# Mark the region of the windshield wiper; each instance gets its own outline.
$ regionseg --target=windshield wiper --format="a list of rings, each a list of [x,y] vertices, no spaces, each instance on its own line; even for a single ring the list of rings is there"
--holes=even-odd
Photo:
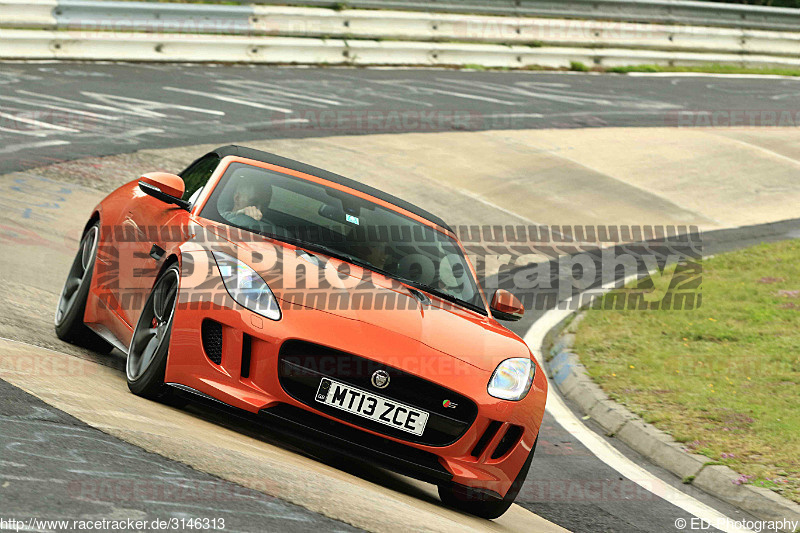
[[[394,276],[399,280],[415,288],[429,293],[444,300],[454,303],[485,315],[485,310],[481,307],[461,299],[450,294],[421,283],[412,281],[398,276]]]
[[[376,269],[376,267],[370,263],[362,260],[357,257],[342,251],[331,248],[321,244],[313,243],[297,239],[292,239],[294,244],[312,251],[316,251],[335,258],[352,263],[365,268]]]
[[[340,252],[321,245],[310,245],[320,248],[320,251],[327,254],[347,261],[401,282],[415,288],[429,293],[439,298],[477,312],[482,314],[486,314],[483,308],[440,290],[419,282],[411,280],[392,272],[380,268],[362,259],[344,252]]]
[[[378,273],[401,282],[417,289],[427,292],[444,300],[460,305],[469,309],[475,311],[485,314],[485,310],[478,306],[465,301],[457,297],[419,282],[411,280],[397,274],[380,268],[367,261],[347,253],[331,249],[323,245],[309,243],[310,248],[314,247],[319,249],[323,253],[352,263],[356,265]]]

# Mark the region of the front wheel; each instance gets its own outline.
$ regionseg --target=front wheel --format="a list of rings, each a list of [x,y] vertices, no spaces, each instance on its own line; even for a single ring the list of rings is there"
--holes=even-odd
[[[161,400],[165,399],[168,393],[164,380],[173,319],[175,310],[180,278],[179,266],[175,264],[167,268],[158,278],[145,304],[133,333],[126,364],[126,371],[128,387],[135,394],[152,399]]]
[[[78,252],[72,264],[58,302],[54,322],[56,334],[61,340],[105,354],[110,353],[114,346],[101,338],[84,324],[83,319],[85,313],[87,300],[95,265],[100,234],[100,225],[97,221],[84,234],[81,240]]]
[[[444,504],[456,509],[482,518],[493,519],[500,517],[510,508],[520,491],[529,471],[538,440],[538,435],[532,449],[521,469],[505,496],[501,498],[492,498],[484,493],[463,485],[454,484],[448,485],[439,485],[438,490],[441,499]]]

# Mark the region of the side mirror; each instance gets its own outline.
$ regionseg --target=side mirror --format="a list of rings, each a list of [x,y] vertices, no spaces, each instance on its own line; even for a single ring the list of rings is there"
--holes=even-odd
[[[502,289],[498,289],[493,296],[491,304],[491,309],[493,317],[499,320],[510,321],[516,321],[521,319],[524,314],[524,308],[520,301],[510,292]]]
[[[185,185],[181,177],[176,175],[162,172],[151,172],[143,175],[139,181],[139,188],[145,193],[157,199],[166,203],[174,204],[188,211],[190,203],[181,199],[185,191]]]

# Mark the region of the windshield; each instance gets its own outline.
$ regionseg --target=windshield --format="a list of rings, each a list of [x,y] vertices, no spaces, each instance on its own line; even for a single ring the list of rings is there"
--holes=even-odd
[[[331,187],[242,163],[231,163],[200,213],[202,217],[277,238],[363,266],[484,314],[485,308],[478,286],[457,242],[447,235],[425,224],[364,199]]]

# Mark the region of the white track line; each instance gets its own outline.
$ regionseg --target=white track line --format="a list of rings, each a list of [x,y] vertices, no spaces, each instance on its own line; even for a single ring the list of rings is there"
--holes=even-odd
[[[795,166],[800,166],[800,160],[784,155],[772,150],[752,143],[729,137],[723,136],[726,139],[742,145],[765,154],[773,158],[777,158],[790,163]]]
[[[461,92],[457,92],[450,90],[444,90],[432,88],[424,86],[415,86],[412,88],[431,93],[448,95],[466,99],[470,99],[494,103],[511,106],[519,105],[518,102],[513,102],[499,99]]]
[[[506,114],[489,114],[479,115],[480,118],[543,118],[545,115],[538,113],[508,113]]]
[[[31,137],[36,137],[40,138],[49,136],[48,134],[39,130],[28,131],[24,130],[17,130],[9,128],[0,127],[0,131],[18,135],[28,136]]]
[[[30,143],[26,143],[13,145],[7,145],[1,148],[0,149],[0,153],[6,154],[7,153],[11,153],[25,149],[32,149],[53,146],[70,145],[70,142],[62,140],[53,140],[49,141],[46,141]]]
[[[548,378],[548,395],[546,409],[564,429],[583,444],[592,454],[626,478],[648,491],[726,533],[754,533],[750,530],[734,527],[736,521],[665,482],[629,459],[583,423],[568,407],[558,392],[555,384]],[[524,340],[535,353],[543,355],[541,349],[546,333],[573,312],[569,309],[559,310],[548,311],[538,320],[533,325],[525,335]],[[604,291],[613,288],[613,283],[603,287]]]
[[[741,79],[774,79],[800,81],[800,77],[794,76],[763,74],[737,74],[715,73],[689,72],[658,72],[654,73],[636,72],[627,72],[625,76],[636,77],[699,77],[718,78]]]
[[[294,113],[292,109],[268,105],[241,99],[230,96],[226,96],[217,94],[211,94],[198,91],[173,87],[162,87],[163,90],[176,92],[205,97],[225,102],[267,110],[289,114]]]
[[[312,92],[300,93],[288,90],[286,87],[279,84],[273,84],[261,81],[254,86],[259,89],[297,99],[302,100],[306,100],[323,104],[337,106],[344,104],[340,101],[322,97],[317,93]],[[351,103],[357,103],[357,100],[351,100]]]
[[[76,114],[93,118],[108,120],[113,121],[117,120],[121,117],[106,115],[54,105],[16,97],[8,96],[0,96],[1,99],[32,106],[39,108],[42,107],[64,112]]]
[[[41,128],[48,129],[68,133],[79,133],[79,130],[35,120],[16,115],[0,112],[0,117],[6,118],[10,120],[32,125]]]

